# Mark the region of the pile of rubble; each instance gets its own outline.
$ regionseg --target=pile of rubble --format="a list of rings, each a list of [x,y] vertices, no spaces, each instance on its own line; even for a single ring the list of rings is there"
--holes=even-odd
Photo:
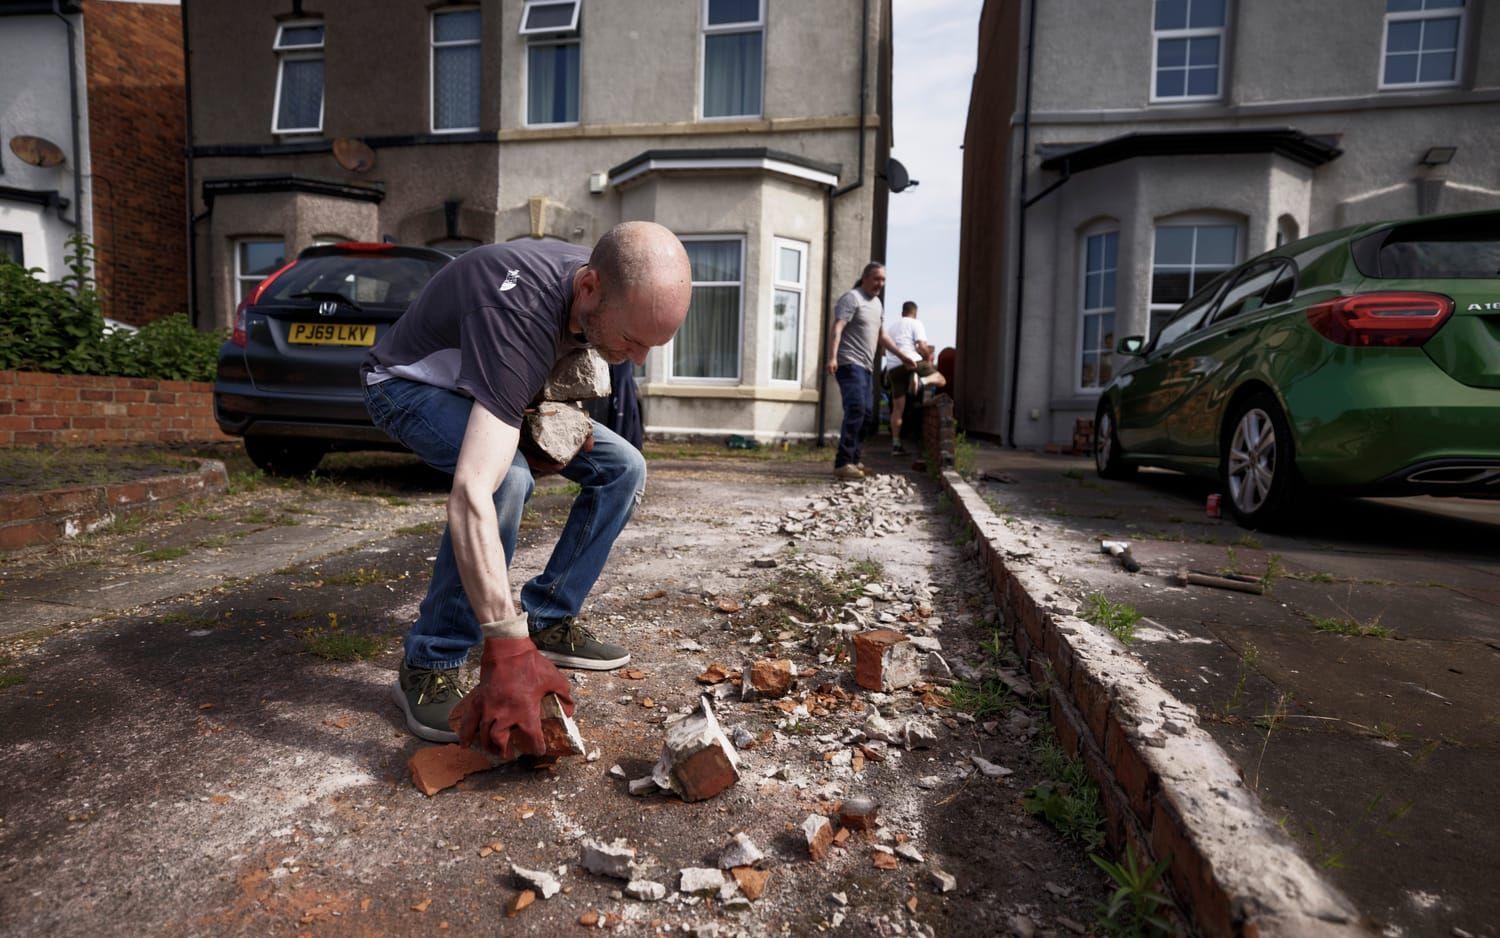
[[[759,533],[788,535],[795,540],[815,541],[858,536],[876,536],[899,533],[905,526],[904,517],[910,507],[921,503],[916,487],[903,476],[875,474],[858,481],[844,483],[828,493],[809,500],[804,507],[787,510],[780,519],[757,524]]]

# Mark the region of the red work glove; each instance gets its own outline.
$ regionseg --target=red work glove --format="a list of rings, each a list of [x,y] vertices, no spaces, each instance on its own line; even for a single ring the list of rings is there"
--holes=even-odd
[[[547,693],[557,694],[569,717],[574,711],[569,682],[551,662],[541,655],[526,632],[525,615],[486,625],[482,656],[480,681],[449,714],[449,722],[465,748],[476,744],[508,761],[522,754],[541,756],[546,752],[540,717],[541,702]]]

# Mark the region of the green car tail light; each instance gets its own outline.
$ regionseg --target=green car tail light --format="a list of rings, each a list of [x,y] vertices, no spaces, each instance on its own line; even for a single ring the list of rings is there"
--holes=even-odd
[[[1380,291],[1339,297],[1307,308],[1306,313],[1309,324],[1322,336],[1338,344],[1357,347],[1417,347],[1423,345],[1447,322],[1454,310],[1452,298],[1436,293],[1397,291]]]

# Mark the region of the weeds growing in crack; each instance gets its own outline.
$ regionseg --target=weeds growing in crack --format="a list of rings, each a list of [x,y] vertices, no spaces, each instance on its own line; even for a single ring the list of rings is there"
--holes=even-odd
[[[1253,644],[1247,644],[1241,653],[1237,669],[1236,682],[1223,708],[1225,715],[1231,715],[1238,711],[1243,704],[1243,694],[1250,675],[1255,670],[1258,660],[1258,648]]]
[[[1256,725],[1264,730],[1264,737],[1260,753],[1257,759],[1254,777],[1251,783],[1252,790],[1258,791],[1261,768],[1273,734],[1278,727],[1285,723],[1288,713],[1289,695],[1284,692],[1279,695],[1275,706],[1271,712],[1256,720]]]
[[[1112,862],[1096,854],[1090,854],[1090,860],[1106,874],[1116,887],[1106,903],[1096,903],[1098,911],[1096,922],[1104,934],[1121,938],[1144,938],[1152,936],[1177,934],[1169,916],[1175,910],[1172,901],[1159,890],[1162,876],[1170,862],[1170,856],[1148,866],[1136,857],[1133,847],[1127,846],[1122,862]]]
[[[976,467],[977,453],[977,445],[968,439],[962,431],[955,434],[954,468],[961,476],[968,478],[972,476]]]
[[[385,640],[380,637],[356,634],[341,630],[336,613],[328,613],[328,626],[325,630],[307,629],[303,635],[303,646],[308,653],[327,660],[345,662],[368,659],[377,656],[384,648]]]
[[[150,562],[158,562],[178,559],[187,555],[190,551],[185,547],[171,547],[152,549],[141,549],[145,546],[138,547],[138,552],[143,560]]]
[[[1096,593],[1090,595],[1085,601],[1082,612],[1085,620],[1096,626],[1107,630],[1123,643],[1128,644],[1134,639],[1136,627],[1143,615],[1128,604],[1113,602],[1101,594]]]
[[[977,682],[958,680],[948,690],[948,701],[956,709],[969,713],[978,720],[984,720],[1008,713],[1016,705],[1008,687],[997,678],[984,678]]]
[[[1346,615],[1342,617],[1324,617],[1314,616],[1310,617],[1315,631],[1353,637],[1371,637],[1385,639],[1392,638],[1395,634],[1393,629],[1379,624],[1380,617],[1378,616],[1368,622],[1362,622],[1352,616]]]
[[[1041,736],[1033,750],[1047,778],[1023,792],[1022,805],[1030,813],[1044,820],[1066,839],[1076,842],[1090,852],[1098,852],[1104,845],[1104,817],[1098,788],[1081,759],[1065,753],[1052,734]]]
[[[323,576],[324,585],[341,586],[347,585],[354,586],[364,586],[396,579],[405,579],[405,574],[398,575],[390,574],[375,568],[368,568],[360,567],[353,571],[341,574],[334,574]]]
[[[1273,585],[1276,580],[1286,575],[1281,555],[1277,553],[1270,553],[1266,561],[1266,570],[1262,577],[1262,584],[1267,591],[1271,590]]]
[[[1263,548],[1262,542],[1253,535],[1247,533],[1240,536],[1235,543],[1240,546],[1250,549],[1258,550]]]

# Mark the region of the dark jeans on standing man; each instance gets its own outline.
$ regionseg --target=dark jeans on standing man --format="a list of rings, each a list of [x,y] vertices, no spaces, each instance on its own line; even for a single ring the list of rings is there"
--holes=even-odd
[[[871,408],[872,384],[872,374],[870,370],[856,365],[839,364],[835,374],[842,398],[843,416],[838,447],[835,462],[835,469],[848,464],[859,464],[861,459],[861,435],[863,426]]]

